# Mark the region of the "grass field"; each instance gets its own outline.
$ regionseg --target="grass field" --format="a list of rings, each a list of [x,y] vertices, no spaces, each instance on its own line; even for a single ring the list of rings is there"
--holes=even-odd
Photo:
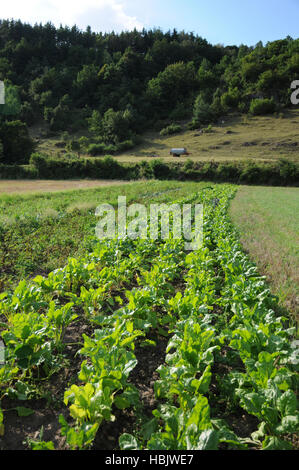
[[[298,449],[298,408],[296,398],[298,379],[295,340],[296,332],[287,316],[281,316],[279,306],[257,269],[244,252],[228,213],[231,202],[237,196],[232,209],[233,216],[242,227],[241,211],[242,197],[250,200],[250,193],[238,196],[239,187],[227,184],[164,182],[149,181],[119,186],[54,193],[0,196],[2,208],[0,258],[0,334],[5,346],[4,364],[0,365],[0,450],[65,450],[69,449],[118,450],[225,450]],[[93,235],[96,222],[94,207],[101,201],[116,205],[118,194],[127,195],[127,202],[141,202],[147,206],[153,202],[204,205],[203,245],[199,250],[187,251],[182,238],[154,239],[148,238],[99,240]],[[297,203],[295,193],[276,194],[279,200],[292,200],[284,220],[290,228],[290,239],[279,223],[271,230],[279,232],[274,241],[281,247],[288,242],[290,256],[295,257],[298,221],[294,221],[293,210]],[[261,216],[279,212],[265,195],[259,207]],[[266,222],[271,227],[270,217]]]
[[[185,129],[182,133],[173,136],[161,137],[158,132],[149,132],[143,135],[143,143],[133,149],[115,156],[121,162],[133,162],[155,158],[160,158],[166,161],[176,161],[180,160],[169,155],[170,149],[174,147],[186,147],[191,154],[189,157],[180,157],[183,161],[189,158],[196,161],[226,161],[252,159],[267,161],[272,161],[282,157],[295,161],[299,160],[298,130],[299,120],[299,109],[287,110],[281,117],[269,116],[253,117],[237,115],[232,115],[224,118],[225,123],[213,126],[213,133],[201,133],[197,130],[190,131],[186,130],[186,122],[182,123]],[[59,141],[58,137],[49,138],[39,137],[39,150],[48,154],[59,154],[59,149],[55,146]],[[39,135],[36,131],[34,135]]]
[[[242,244],[258,266],[260,271],[266,275],[275,294],[279,296],[280,302],[299,319],[299,190],[295,188],[285,188],[241,186],[232,204],[230,213],[233,221],[239,231]]]

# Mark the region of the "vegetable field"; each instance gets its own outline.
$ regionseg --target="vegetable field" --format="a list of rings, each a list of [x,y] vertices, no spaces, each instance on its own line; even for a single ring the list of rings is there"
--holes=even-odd
[[[174,201],[180,203],[202,203],[204,207],[204,234],[203,247],[195,251],[185,251],[183,239],[131,239],[99,240],[91,236],[84,256],[68,259],[67,264],[45,276],[38,275],[34,279],[21,281],[15,290],[0,294],[0,331],[5,350],[5,359],[0,369],[0,449],[44,449],[199,450],[298,449],[299,414],[296,395],[298,383],[298,343],[296,339],[296,328],[289,319],[279,314],[278,299],[272,295],[266,282],[244,252],[228,216],[229,205],[238,188],[227,184],[202,187]]]

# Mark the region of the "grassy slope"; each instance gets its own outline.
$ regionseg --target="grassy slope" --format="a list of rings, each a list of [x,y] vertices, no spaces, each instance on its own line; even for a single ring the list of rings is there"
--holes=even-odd
[[[284,156],[295,161],[299,160],[298,130],[299,118],[299,110],[295,108],[285,112],[283,117],[268,116],[252,117],[237,115],[225,117],[223,123],[213,126],[214,132],[209,134],[201,134],[197,131],[185,131],[177,135],[165,137],[161,137],[158,132],[148,132],[143,137],[143,143],[133,149],[116,156],[119,161],[128,162],[152,159],[154,155],[167,161],[178,161],[179,159],[170,156],[169,152],[172,147],[186,147],[191,154],[189,158],[196,160],[208,161],[212,160],[219,161],[238,160],[242,159],[275,160]],[[55,154],[63,152],[55,144],[60,141],[59,136],[50,138],[40,137],[40,131],[34,130],[33,135],[39,138],[39,145],[38,150],[50,154]],[[180,157],[184,161],[188,157]],[[185,130],[187,123],[183,123]],[[73,137],[79,137],[80,134]]]
[[[293,313],[299,320],[299,195],[299,190],[294,188],[253,187],[242,186],[239,190],[231,206],[230,214],[241,235],[241,240],[246,250],[250,253],[251,257],[257,264],[261,273],[265,274],[268,278],[275,294],[279,296],[281,304]]]

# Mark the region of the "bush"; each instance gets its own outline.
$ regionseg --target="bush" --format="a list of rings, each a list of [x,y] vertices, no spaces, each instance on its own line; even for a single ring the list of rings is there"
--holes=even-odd
[[[194,119],[187,124],[187,128],[190,130],[196,130],[200,128],[200,122],[197,120]]]
[[[35,148],[35,144],[29,135],[27,126],[24,122],[18,121],[6,121],[0,124],[0,139],[3,145],[3,159],[5,163],[10,164],[14,164],[27,163],[29,159],[31,154]]]
[[[164,128],[160,131],[160,135],[162,136],[173,135],[171,134],[176,134],[182,131],[182,126],[181,126],[177,124],[172,124]]]
[[[175,108],[169,115],[170,119],[174,120],[181,120],[188,119],[189,116],[190,118],[190,105],[189,105],[186,103],[179,103]]]
[[[208,124],[214,121],[215,119],[215,113],[211,105],[207,100],[207,99],[203,93],[202,93],[197,96],[197,97],[195,101],[194,108],[193,119],[198,122],[202,124]]]
[[[187,159],[183,167],[183,171],[185,172],[189,170],[192,170],[194,167],[194,163],[191,159]]]
[[[154,178],[161,179],[171,179],[173,175],[172,174],[171,168],[170,166],[159,159],[155,160],[153,160],[150,164]]]
[[[55,158],[35,153],[30,157],[30,165],[23,166],[11,165],[0,165],[0,178],[45,178],[52,179],[88,178],[121,179],[132,180],[141,178],[152,179],[174,179],[181,180],[227,182],[249,184],[263,184],[283,186],[299,186],[299,164],[283,159],[273,163],[262,163],[251,160],[240,162],[194,162],[189,159],[184,164],[171,162],[167,164],[158,158],[149,162],[144,161],[133,164],[120,164],[110,156],[106,156],[102,159]]]
[[[241,99],[241,94],[237,87],[232,89],[231,88],[225,93],[221,96],[221,104],[224,109],[233,108],[237,108],[239,103]]]
[[[295,163],[290,161],[286,159],[280,159],[279,162],[279,172],[280,180],[285,184],[295,183],[298,182],[299,178],[299,167]]]
[[[105,154],[115,154],[118,150],[118,146],[113,144],[108,144],[106,145],[105,146]]]
[[[131,139],[129,140],[128,140],[121,142],[117,145],[117,150],[121,152],[124,151],[128,150],[134,147],[135,145],[133,140]]]
[[[149,179],[154,178],[153,166],[147,161],[143,160],[138,165],[138,173],[140,178],[142,178]]]
[[[87,147],[87,153],[90,155],[94,156],[103,155],[105,152],[105,144],[101,143],[95,144],[94,142]]]
[[[106,143],[110,143],[117,144],[125,140],[131,136],[130,128],[134,120],[134,116],[132,111],[128,109],[124,111],[115,111],[110,107],[105,113],[101,122],[103,139]]]
[[[208,127],[202,129],[203,132],[207,134],[212,133],[214,132],[213,128],[211,124],[209,124]]]
[[[91,143],[87,148],[87,153],[90,155],[94,156],[98,156],[103,155],[109,153],[111,154],[116,153],[117,149],[116,145],[109,144],[111,145],[107,145],[103,143]]]
[[[73,140],[68,141],[66,147],[67,150],[71,152],[78,152],[76,153],[80,154],[81,148],[81,146],[78,140]]]
[[[31,165],[10,165],[0,164],[0,179],[35,179],[39,177],[38,169],[35,166]]]
[[[276,110],[276,106],[275,102],[273,98],[271,99],[265,98],[267,99],[253,99],[251,102],[249,110],[250,114],[255,115],[271,114],[275,112]]]

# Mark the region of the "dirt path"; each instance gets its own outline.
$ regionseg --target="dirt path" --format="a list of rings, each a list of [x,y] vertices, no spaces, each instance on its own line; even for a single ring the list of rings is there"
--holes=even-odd
[[[104,186],[108,186],[126,184],[130,181],[112,180],[0,180],[0,194],[2,193],[13,194],[11,193],[44,192],[48,192],[80,189],[97,187]]]

